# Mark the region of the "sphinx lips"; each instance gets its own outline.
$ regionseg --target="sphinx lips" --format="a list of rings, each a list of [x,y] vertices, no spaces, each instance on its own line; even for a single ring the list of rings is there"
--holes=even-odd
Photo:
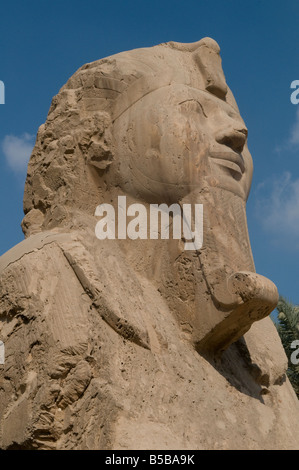
[[[241,155],[241,154],[234,152],[220,152],[218,153],[213,153],[211,156],[215,162],[219,165],[226,167],[242,175],[245,171],[245,167],[243,159]]]

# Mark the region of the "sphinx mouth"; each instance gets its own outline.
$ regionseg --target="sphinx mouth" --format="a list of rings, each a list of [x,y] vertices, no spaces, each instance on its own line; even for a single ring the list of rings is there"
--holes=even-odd
[[[214,152],[209,156],[219,165],[225,167],[241,175],[245,172],[245,168],[244,161],[242,155],[236,152],[232,151],[230,152]]]

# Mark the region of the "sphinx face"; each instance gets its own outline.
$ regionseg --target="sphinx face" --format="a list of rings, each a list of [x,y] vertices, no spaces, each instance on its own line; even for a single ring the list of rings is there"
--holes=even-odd
[[[110,181],[134,198],[151,203],[199,202],[204,205],[203,222],[203,248],[194,253],[178,255],[178,251],[169,244],[166,252],[172,267],[170,283],[166,280],[161,289],[180,323],[191,325],[191,340],[199,351],[222,351],[248,331],[252,323],[270,314],[277,302],[277,289],[272,282],[256,274],[248,234],[245,207],[251,184],[253,167],[252,159],[247,147],[247,129],[236,106],[227,102],[210,92],[184,85],[174,84],[159,88],[138,100],[115,119],[113,132],[116,145],[114,168],[119,180]],[[187,302],[181,302],[180,293],[186,293]],[[187,275],[181,273],[184,265],[189,265]],[[177,286],[173,292],[169,286]]]
[[[210,93],[187,86],[175,84],[170,86],[161,88],[145,96],[119,117],[114,124],[114,134],[118,143],[119,169],[122,176],[122,183],[129,192],[137,192],[139,196],[147,199],[149,195],[157,195],[166,202],[178,200],[195,190],[200,190],[203,186],[218,187],[232,192],[246,200],[249,192],[252,176],[252,159],[247,147],[247,129],[238,111],[228,104]]]

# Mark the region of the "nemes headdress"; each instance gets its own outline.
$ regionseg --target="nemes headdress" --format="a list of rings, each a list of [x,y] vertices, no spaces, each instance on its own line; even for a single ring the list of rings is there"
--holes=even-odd
[[[127,109],[144,96],[157,89],[177,83],[182,84],[208,92],[227,102],[236,109],[238,109],[232,94],[227,86],[221,63],[220,48],[216,41],[210,38],[204,38],[197,42],[188,44],[173,42],[164,43],[153,47],[143,48],[117,54],[81,67],[65,85],[65,89],[84,89],[82,96],[86,110],[112,110],[112,121],[116,119]]]
[[[179,84],[196,88],[226,102],[238,110],[236,103],[231,92],[227,86],[221,64],[220,49],[217,43],[211,38],[204,38],[197,42],[189,44],[170,42],[151,47],[132,50],[113,55],[82,66],[67,82],[53,99],[45,124],[40,127],[28,167],[24,198],[24,209],[26,216],[23,223],[23,228],[25,232],[34,221],[49,226],[51,221],[70,218],[66,213],[66,205],[91,212],[98,204],[98,183],[91,173],[91,166],[101,171],[106,170],[114,159],[114,151],[111,124],[127,110],[146,95],[161,88]]]

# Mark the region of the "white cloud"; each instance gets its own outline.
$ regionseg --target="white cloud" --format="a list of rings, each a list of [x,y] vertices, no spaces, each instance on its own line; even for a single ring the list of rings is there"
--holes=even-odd
[[[20,136],[10,135],[5,136],[2,143],[2,149],[6,159],[8,165],[14,172],[18,173],[22,173],[26,170],[28,163],[34,144],[34,136],[27,133],[25,133]]]
[[[299,249],[299,179],[292,179],[292,175],[287,171],[279,178],[266,181],[259,186],[256,193],[256,207],[257,213],[263,227],[267,232],[271,232],[273,240],[281,244],[288,244],[288,246]]]

